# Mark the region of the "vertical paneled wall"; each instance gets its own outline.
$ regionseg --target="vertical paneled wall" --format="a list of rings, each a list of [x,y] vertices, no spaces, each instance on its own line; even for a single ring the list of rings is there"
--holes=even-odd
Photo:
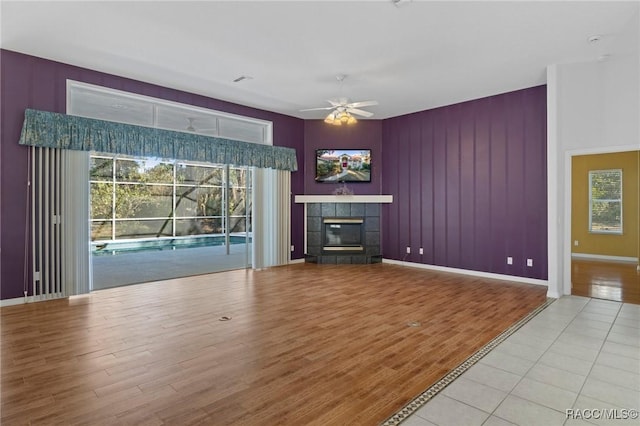
[[[383,207],[382,251],[385,258],[442,266],[541,279],[547,279],[546,166],[546,86],[540,86],[385,120],[382,124],[382,193],[394,195],[394,203]],[[513,257],[513,265],[507,265],[507,256]],[[532,259],[533,267],[526,266],[527,259]]]
[[[0,255],[0,298],[7,299],[23,296],[24,267],[25,257],[24,236],[28,215],[26,208],[27,160],[28,148],[18,145],[25,109],[30,108],[62,113],[66,113],[66,80],[69,79],[221,111],[272,121],[274,145],[296,148],[299,170],[292,174],[292,194],[302,194],[304,190],[304,120],[155,85],[5,50],[0,50],[1,78],[0,103],[0,174],[0,242],[2,249]],[[303,258],[303,206],[292,202],[292,243],[295,247],[292,258]]]

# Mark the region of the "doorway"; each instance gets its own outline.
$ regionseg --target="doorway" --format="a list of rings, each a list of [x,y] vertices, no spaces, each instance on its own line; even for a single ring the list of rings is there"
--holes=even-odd
[[[640,263],[638,259],[640,250],[640,151],[623,151],[616,152],[575,155],[571,156],[571,294],[623,302],[640,304]]]

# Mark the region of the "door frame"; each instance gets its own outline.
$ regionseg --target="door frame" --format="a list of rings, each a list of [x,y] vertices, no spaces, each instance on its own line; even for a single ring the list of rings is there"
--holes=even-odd
[[[570,150],[565,151],[565,156],[564,169],[565,173],[564,180],[564,222],[565,226],[563,232],[563,287],[561,293],[565,295],[570,295],[572,291],[571,272],[571,260],[572,262],[571,252],[572,248],[571,243],[572,238],[571,235],[573,213],[571,208],[572,192],[572,160],[574,156],[585,155],[602,154],[631,151],[640,151],[637,145],[621,145],[623,146],[604,147]]]

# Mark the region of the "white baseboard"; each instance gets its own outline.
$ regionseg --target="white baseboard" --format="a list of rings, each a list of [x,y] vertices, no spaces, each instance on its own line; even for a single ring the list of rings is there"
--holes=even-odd
[[[0,307],[12,306],[21,304],[30,303],[34,301],[32,296],[28,296],[30,297],[24,297],[14,298],[10,299],[0,300]]]
[[[572,258],[581,259],[586,259],[604,261],[626,263],[638,263],[639,259],[634,257],[612,256],[606,255],[602,255],[583,253],[572,253],[571,256]]]
[[[540,285],[548,287],[548,280],[543,280],[523,277],[476,271],[456,268],[446,267],[434,265],[413,263],[414,262],[406,262],[383,258],[383,263],[387,263],[410,267],[439,271],[444,272],[448,272],[485,278],[517,282],[529,284]],[[547,295],[550,297],[558,298],[558,295]]]
[[[29,303],[39,302],[63,298],[66,297],[61,294],[57,294],[45,298],[40,296],[33,296],[21,297],[9,299],[0,300],[0,307],[12,306],[17,305]]]
[[[381,262],[385,263],[394,264],[402,266],[418,268],[438,271],[455,273],[485,278],[524,283],[529,284],[540,285],[548,287],[548,281],[523,277],[476,271],[455,268],[401,261],[383,258]],[[30,296],[10,299],[0,300],[0,307],[2,307],[48,300],[52,300],[52,298],[42,299],[37,297]],[[301,259],[290,259],[289,264],[305,263],[305,258]],[[561,296],[554,292],[548,291],[547,297],[558,298]]]
[[[547,293],[547,297],[549,298],[558,299],[564,296],[557,291],[553,291],[549,289],[548,289]]]

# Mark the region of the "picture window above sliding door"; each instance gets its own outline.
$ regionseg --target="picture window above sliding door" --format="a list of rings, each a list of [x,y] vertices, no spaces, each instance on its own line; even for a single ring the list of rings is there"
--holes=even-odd
[[[156,98],[75,81],[67,80],[68,103],[73,106],[72,115],[155,128],[184,132],[267,145],[272,145],[272,123],[267,121]]]
[[[623,218],[622,213],[623,209],[622,186],[622,170],[618,169],[611,170],[597,170],[589,172],[589,232],[595,233],[618,234],[622,234],[623,230]]]

